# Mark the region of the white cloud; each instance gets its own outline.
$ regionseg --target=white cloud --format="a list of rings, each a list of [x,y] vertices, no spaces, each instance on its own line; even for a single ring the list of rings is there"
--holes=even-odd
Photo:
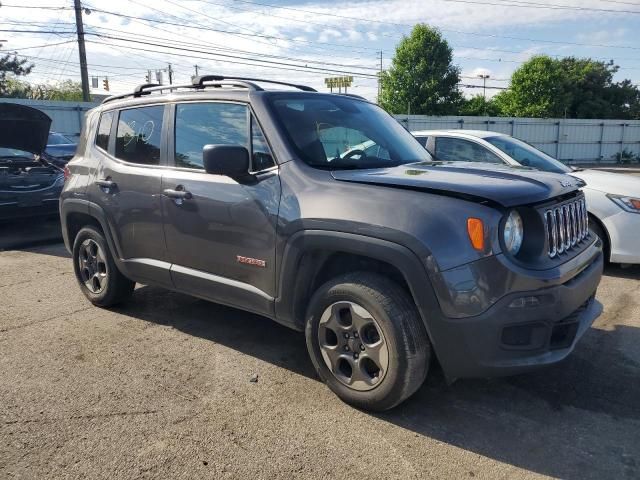
[[[317,13],[290,10],[284,7],[270,8],[235,2],[213,7],[205,2],[185,2],[158,0],[153,4],[153,18],[169,22],[201,26],[212,30],[197,30],[174,25],[153,24],[97,12],[84,16],[87,27],[87,46],[90,75],[110,75],[112,88],[118,91],[129,90],[132,85],[143,82],[146,69],[162,68],[168,62],[173,62],[177,81],[188,81],[196,62],[202,71],[264,77],[308,83],[324,91],[323,78],[337,73],[289,71],[278,65],[256,67],[232,62],[255,63],[245,60],[221,57],[214,59],[191,58],[208,55],[164,49],[156,44],[190,43],[193,50],[216,50],[220,53],[291,63],[291,60],[273,59],[268,54],[303,59],[306,64],[333,70],[356,70],[356,65],[374,69],[377,65],[377,49],[384,48],[390,56],[394,44],[418,21],[441,27],[446,38],[455,31],[474,31],[500,34],[504,28],[574,24],[588,20],[599,22],[602,16],[596,12],[553,9],[511,8],[434,0],[427,2],[416,0],[357,1],[347,0],[336,10],[334,2],[301,3],[290,7]],[[517,64],[542,50],[569,54],[576,50],[564,45],[529,46],[500,44],[494,48],[512,50],[517,53],[493,51],[493,39],[477,36],[457,37],[468,45],[483,48],[455,48],[455,61],[463,64],[471,76],[474,68],[490,69],[494,78],[507,78]],[[73,44],[24,52],[47,60],[35,60],[36,68],[30,79],[39,81],[78,76],[77,53]],[[13,9],[5,6],[2,10],[3,20],[36,21],[68,31],[73,28],[73,11]],[[149,5],[142,0],[86,0],[97,9],[141,17],[150,17]],[[630,43],[634,33],[621,26],[584,34],[578,41],[588,43]],[[4,49],[18,48],[74,38],[72,34],[57,35],[5,34],[9,40]],[[130,49],[131,44],[90,34],[96,32],[142,39],[156,45],[137,45],[138,49],[153,50],[163,53]],[[357,79],[353,91],[375,99],[376,79]],[[38,0],[38,5],[70,6],[67,0]],[[601,0],[582,0],[580,7],[604,8]],[[624,4],[606,4],[607,9],[624,9]],[[118,29],[125,33],[103,30],[99,28]],[[619,16],[611,15],[607,19],[615,20]],[[381,22],[361,21],[356,18]],[[330,63],[347,65],[342,67]]]
[[[321,31],[319,36],[318,39],[319,42],[326,43],[334,39],[336,39],[342,37],[342,33],[339,31],[335,29],[330,28],[326,28]]]

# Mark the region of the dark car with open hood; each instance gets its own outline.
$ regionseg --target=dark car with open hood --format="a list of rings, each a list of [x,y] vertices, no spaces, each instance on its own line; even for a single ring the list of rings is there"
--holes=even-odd
[[[36,109],[18,104],[0,103],[0,221],[35,216],[54,215],[58,213],[58,200],[64,184],[63,170],[43,158],[42,154],[46,146],[51,120],[47,115]]]
[[[481,164],[435,161],[413,136],[378,106],[356,96],[318,93],[310,87],[256,79],[212,75],[194,78],[192,84],[165,86],[142,85],[129,94],[109,98],[90,112],[61,197],[61,225],[81,290],[93,304],[106,308],[131,296],[136,282],[160,286],[265,316],[305,334],[307,350],[320,378],[344,401],[364,409],[386,410],[400,403],[420,387],[436,357],[448,379],[515,374],[558,362],[568,356],[601,311],[595,295],[603,271],[602,242],[590,232],[581,181],[562,175]],[[281,90],[270,90],[262,86],[276,83]]]

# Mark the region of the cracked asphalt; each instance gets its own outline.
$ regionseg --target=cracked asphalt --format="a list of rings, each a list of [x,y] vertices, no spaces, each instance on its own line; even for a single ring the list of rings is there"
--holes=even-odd
[[[343,404],[316,378],[306,353],[303,335],[254,315],[152,287],[139,286],[130,303],[113,310],[92,308],[77,288],[68,256],[61,243],[0,252],[0,479],[87,478],[92,479],[137,478],[186,479],[203,478],[483,478],[490,479],[556,477],[571,479],[640,479],[640,268],[608,268],[597,295],[606,310],[569,359],[556,367],[517,377],[487,380],[463,380],[448,387],[436,367],[416,396],[389,413],[370,415]]]

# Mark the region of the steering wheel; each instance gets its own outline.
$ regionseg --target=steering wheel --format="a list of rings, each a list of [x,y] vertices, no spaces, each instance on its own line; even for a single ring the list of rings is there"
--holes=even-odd
[[[366,153],[362,150],[358,149],[354,149],[345,154],[341,159],[344,160],[350,160],[355,156],[359,156],[359,159],[366,157]]]

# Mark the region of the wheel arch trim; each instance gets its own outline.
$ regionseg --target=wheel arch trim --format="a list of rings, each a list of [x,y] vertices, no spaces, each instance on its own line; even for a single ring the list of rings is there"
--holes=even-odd
[[[296,304],[301,293],[298,287],[303,282],[313,280],[304,278],[305,272],[300,272],[300,263],[306,253],[316,250],[324,250],[333,253],[351,254],[368,257],[395,266],[404,277],[430,339],[434,342],[428,320],[434,315],[440,316],[440,308],[424,264],[414,252],[399,244],[381,239],[350,233],[320,230],[303,230],[292,235],[284,248],[277,273],[278,285],[275,307],[277,321],[297,330],[304,330],[305,319],[298,316],[299,310]],[[317,268],[318,264],[311,267]]]

